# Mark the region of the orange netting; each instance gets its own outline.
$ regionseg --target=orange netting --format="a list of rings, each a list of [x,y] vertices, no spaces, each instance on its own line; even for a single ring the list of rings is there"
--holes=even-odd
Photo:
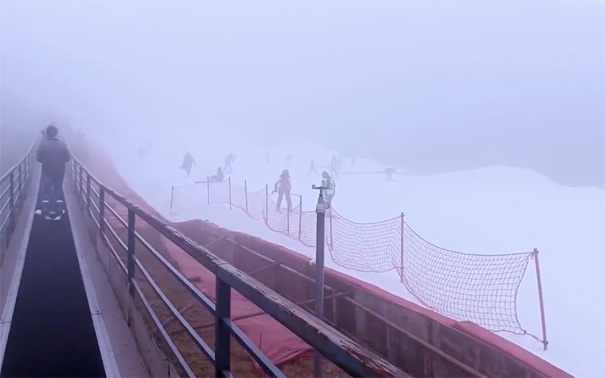
[[[517,294],[529,262],[534,253],[527,253],[482,255],[456,252],[433,245],[418,235],[404,220],[403,215],[380,222],[368,223],[351,222],[332,208],[326,212],[325,244],[334,263],[345,268],[362,272],[384,272],[395,270],[408,291],[423,305],[455,320],[472,322],[494,332],[503,331],[519,334],[530,334],[521,326],[517,312]],[[264,221],[269,229],[300,241],[305,246],[314,247],[316,243],[316,212],[302,210],[302,196],[292,195],[292,209],[288,210],[284,199],[278,212],[274,197],[266,187],[258,191],[248,191],[246,183],[243,187],[232,183],[230,179],[220,183],[203,183],[173,188],[172,207],[177,210],[194,210],[206,205],[225,204],[243,211],[253,219]]]

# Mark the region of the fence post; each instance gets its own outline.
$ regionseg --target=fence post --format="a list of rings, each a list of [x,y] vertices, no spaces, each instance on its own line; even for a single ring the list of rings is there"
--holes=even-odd
[[[249,214],[248,205],[248,197],[247,182],[248,181],[244,180],[245,194],[245,206],[246,214]]]
[[[19,192],[18,198],[21,199],[22,197],[22,192],[24,188],[24,184],[23,179],[24,181],[24,175],[23,162],[20,162],[18,166],[19,175],[18,184],[18,194]]]
[[[269,197],[268,184],[266,184],[266,188],[265,205],[265,220],[266,224],[268,224],[268,220],[269,216],[268,209]]]
[[[287,206],[287,228],[286,230],[287,234],[285,235],[289,236],[290,234],[290,211],[291,213],[290,207],[292,206]]]
[[[232,196],[231,181],[231,177],[228,178],[229,197],[229,202],[230,210],[232,210]]]
[[[91,192],[91,177],[89,172],[87,172],[87,178],[86,182],[87,190],[87,195],[86,200],[87,210],[91,211],[90,210]]]
[[[131,326],[131,317],[134,306],[134,301],[135,287],[134,287],[135,269],[136,266],[135,261],[135,213],[133,208],[130,205],[128,208],[128,240],[127,249],[128,256],[127,267],[128,271],[129,291],[130,296],[131,300],[129,309],[128,314],[128,325]]]
[[[539,254],[538,250],[534,247],[533,255],[535,262],[536,274],[538,287],[540,310],[541,316],[542,328],[544,351],[547,351],[548,344],[546,332],[545,313],[542,287],[541,278],[538,255]]]
[[[9,200],[10,202],[9,225],[7,229],[7,245],[14,228],[15,218],[15,202],[14,191],[15,187],[14,180],[14,171],[11,171],[9,178]]]
[[[170,207],[171,211],[173,209],[174,195],[174,186],[171,186],[171,192]]]
[[[300,241],[302,237],[302,215],[303,211],[302,206],[302,194],[299,198],[299,217],[298,236],[298,240]]]
[[[215,377],[224,377],[226,372],[230,370],[230,338],[231,332],[225,320],[230,319],[230,311],[231,305],[230,301],[231,297],[231,287],[221,279],[216,277],[216,313],[215,344]]]
[[[404,217],[404,213],[402,212],[400,216],[401,222],[401,235],[400,256],[400,282],[403,282],[403,275],[404,255],[404,226],[405,222]]]
[[[99,232],[101,237],[103,236],[104,230],[104,226],[105,204],[105,190],[103,186],[101,184],[100,189],[99,198]]]
[[[207,176],[207,200],[209,206],[210,204],[210,178],[211,177]]]

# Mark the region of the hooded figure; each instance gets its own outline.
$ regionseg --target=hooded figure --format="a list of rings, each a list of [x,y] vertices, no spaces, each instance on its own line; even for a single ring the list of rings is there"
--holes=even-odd
[[[235,155],[234,153],[230,153],[225,159],[225,163],[224,170],[226,173],[232,173],[232,165],[235,160]]]
[[[211,182],[222,182],[224,178],[224,174],[222,169],[221,168],[220,166],[219,168],[218,166],[216,175],[211,176],[210,179]]]
[[[326,170],[322,174],[323,179],[322,180],[322,186],[327,188],[325,191],[325,199],[328,204],[328,207],[332,206],[331,205],[332,200],[335,194],[335,182],[333,178],[332,178]]]
[[[180,169],[182,169],[186,171],[188,177],[190,176],[190,172],[195,161],[190,153],[188,153],[190,152],[186,153],[183,159],[182,166],[181,164]]]
[[[277,208],[278,213],[280,211],[283,198],[285,195],[288,208],[288,212],[292,210],[291,195],[290,197],[291,185],[289,171],[286,169],[284,169],[278,180],[275,184],[273,193],[279,192],[276,209]]]
[[[62,205],[64,200],[63,189],[63,182],[65,174],[65,165],[71,160],[71,155],[65,143],[58,138],[58,130],[55,126],[51,125],[46,128],[46,138],[41,141],[37,149],[36,157],[42,167],[41,176],[42,207],[49,205],[55,206],[55,204]]]

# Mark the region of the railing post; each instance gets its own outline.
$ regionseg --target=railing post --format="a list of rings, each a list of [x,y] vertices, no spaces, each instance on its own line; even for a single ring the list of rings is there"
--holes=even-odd
[[[105,224],[104,225],[105,211],[105,191],[104,187],[100,184],[99,201],[99,233],[102,239],[103,236]]]
[[[207,185],[207,200],[209,206],[210,204],[210,178],[211,177],[207,176],[207,181],[206,179]]]
[[[544,306],[542,286],[538,255],[539,253],[536,247],[533,252],[533,255],[535,262],[536,273],[538,289],[539,297],[540,310],[541,316],[542,328],[544,351],[546,351],[548,346],[548,342],[546,332],[545,311]]]
[[[298,236],[298,237],[299,242],[302,238],[302,217],[303,213],[302,202],[302,195],[298,198],[300,198],[299,203],[299,217]]]
[[[24,184],[24,178],[25,172],[24,174],[23,163],[25,162],[20,162],[18,166],[19,173],[18,186],[18,194],[19,192],[18,198],[21,199],[22,197],[22,193],[25,185]]]
[[[268,209],[269,197],[268,184],[266,184],[265,206],[265,223],[268,224],[268,220],[269,216]]]
[[[128,270],[129,292],[131,299],[131,306],[133,306],[129,310],[128,323],[130,327],[131,321],[131,313],[133,310],[134,304],[134,299],[135,289],[134,285],[135,273],[135,266],[136,268],[135,259],[135,213],[133,208],[129,206],[128,209],[128,242],[127,246],[128,250],[128,257],[127,266]]]
[[[8,245],[8,240],[9,240],[14,228],[15,218],[15,202],[14,191],[15,187],[14,178],[14,171],[11,171],[9,178],[9,199],[10,203],[9,212],[9,225],[7,229],[7,247]]]
[[[290,207],[292,206],[287,206],[287,227],[286,231],[288,236],[290,235]]]
[[[89,172],[87,172],[87,178],[86,183],[87,189],[86,194],[87,192],[86,201],[87,208],[90,212],[91,191],[91,177]]]
[[[171,186],[171,192],[170,207],[171,211],[173,209],[174,197],[174,186]]]
[[[404,217],[404,213],[402,212],[400,216],[401,224],[401,233],[400,258],[400,282],[403,282],[403,275],[404,255],[404,223],[405,225]]]
[[[228,178],[229,194],[229,202],[230,210],[232,210],[232,192],[231,181],[231,177]]]
[[[245,196],[245,206],[246,214],[249,214],[248,205],[248,198],[247,181],[245,180],[244,179]]]
[[[80,198],[81,200],[81,196],[83,189],[83,168],[81,164],[78,164],[79,172],[79,186]]]
[[[231,287],[221,279],[216,276],[216,307],[215,314],[216,318],[215,339],[215,377],[224,377],[226,372],[230,370],[230,331],[228,323],[224,321],[230,319],[231,295]]]

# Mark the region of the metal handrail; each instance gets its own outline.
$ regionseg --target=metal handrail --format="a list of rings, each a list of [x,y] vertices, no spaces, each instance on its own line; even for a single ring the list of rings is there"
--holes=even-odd
[[[15,229],[18,215],[24,201],[25,195],[31,180],[31,172],[33,165],[33,157],[35,148],[40,137],[36,137],[24,157],[0,177],[0,188],[6,186],[0,193],[0,215],[6,217],[0,225],[0,238],[5,237],[5,244],[0,247],[0,255],[3,248],[8,248]],[[0,257],[0,263],[4,260]]]
[[[120,264],[127,275],[131,300],[137,295],[186,375],[191,376],[193,372],[180,353],[148,301],[135,276],[137,266],[143,277],[151,286],[205,356],[215,364],[215,376],[230,376],[230,336],[234,337],[269,376],[285,376],[282,372],[269,360],[235,324],[230,314],[231,289],[236,290],[338,366],[352,376],[410,376],[376,354],[348,337],[328,324],[210,252],[207,248],[200,246],[163,221],[149,214],[126,198],[103,184],[84,167],[77,158],[72,157],[71,177],[82,207],[93,220],[103,241],[110,247],[112,255]],[[136,240],[167,269],[196,300],[214,314],[216,319],[216,334],[214,351],[194,330],[150,275],[135,253]],[[136,219],[144,222],[161,235],[169,240],[215,275],[216,279],[216,304],[198,289],[135,229]],[[127,252],[128,260],[125,266],[108,239],[109,232]],[[123,241],[105,216],[107,210],[127,232],[127,242]],[[127,221],[108,203],[110,199],[125,207],[128,212]],[[91,196],[93,182],[99,189],[98,195]],[[97,197],[99,205],[94,207]]]

